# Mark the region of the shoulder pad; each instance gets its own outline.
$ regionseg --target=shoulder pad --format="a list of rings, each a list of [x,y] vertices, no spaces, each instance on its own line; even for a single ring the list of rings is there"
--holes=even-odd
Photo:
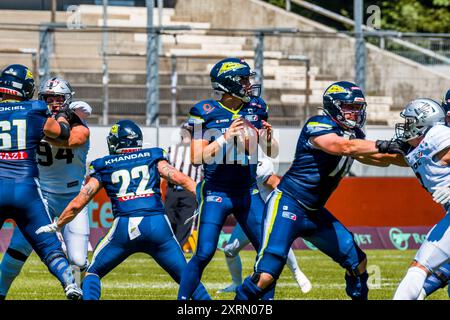
[[[309,119],[305,125],[306,129],[309,134],[316,134],[320,132],[322,134],[330,133],[338,131],[342,131],[338,125],[338,124],[333,121],[330,117],[322,115],[318,115],[313,117]]]
[[[268,106],[264,100],[262,98],[258,97],[254,97],[250,100],[249,104],[252,106],[255,106],[262,109],[262,110],[266,111],[268,110]]]
[[[51,112],[47,105],[44,101],[38,100],[30,100],[29,103],[30,101],[33,110],[36,110],[40,111],[45,114],[51,116]]]
[[[82,120],[83,120],[89,117],[92,113],[92,107],[87,103],[83,101],[74,101],[69,105],[69,109],[73,110],[74,113]]]
[[[191,109],[189,113],[189,118],[188,120],[189,124],[196,124],[205,122],[208,115],[212,112],[217,108],[217,102],[213,100],[203,100],[203,101],[196,103]]]
[[[105,167],[105,163],[104,159],[107,157],[102,157],[104,158],[99,158],[95,160],[93,160],[89,166],[89,174],[95,173],[96,172],[104,168]]]
[[[168,162],[168,156],[167,152],[163,149],[162,148],[158,148],[156,147],[151,149],[152,156],[156,161],[156,159],[163,160],[167,160]]]

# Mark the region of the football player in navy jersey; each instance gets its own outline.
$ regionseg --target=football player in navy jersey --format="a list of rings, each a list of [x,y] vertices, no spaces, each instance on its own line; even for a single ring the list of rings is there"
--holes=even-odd
[[[70,129],[70,138],[66,141],[60,141],[46,137],[39,144],[37,151],[37,158],[41,191],[51,217],[59,215],[71,199],[77,195],[85,179],[86,171],[86,159],[89,149],[89,138],[90,132],[85,119],[91,114],[91,108],[85,101],[72,101],[74,92],[69,82],[61,78],[51,78],[43,82],[38,92],[38,99],[46,102],[54,117],[66,107],[72,112],[69,121]],[[88,262],[89,224],[88,210],[86,206],[82,213],[62,231],[63,245],[72,267],[78,285],[80,285],[82,272],[86,270]],[[32,247],[26,240],[18,228],[15,228],[8,247],[0,264],[0,297],[7,295],[14,280],[20,273],[27,259],[32,253]]]
[[[68,121],[70,115],[68,110],[58,113],[55,119],[51,118],[51,113],[45,102],[32,99],[35,87],[32,73],[26,66],[15,64],[5,68],[0,75],[0,93],[2,98],[0,106],[0,227],[8,217],[13,219],[24,236],[53,275],[58,278],[64,289],[68,299],[78,300],[83,294],[76,284],[68,261],[62,249],[60,241],[55,234],[42,234],[38,235],[34,232],[41,226],[48,224],[51,220],[40,189],[36,156],[38,145],[42,138],[46,137],[66,142],[70,137],[70,127]]]
[[[190,111],[189,122],[193,127],[193,137],[191,145],[191,163],[204,165],[204,178],[202,183],[197,186],[197,197],[199,204],[198,231],[198,241],[195,253],[183,273],[178,295],[178,299],[183,300],[189,299],[200,281],[203,271],[214,255],[221,229],[228,215],[232,212],[255,248],[259,249],[262,232],[262,217],[264,205],[256,185],[256,170],[258,158],[258,144],[269,157],[276,157],[278,152],[278,144],[272,137],[272,129],[268,121],[268,108],[264,100],[260,98],[260,86],[251,83],[251,79],[255,74],[246,62],[237,58],[226,58],[215,64],[211,70],[210,75],[213,89],[222,94],[221,100],[203,100],[194,105]],[[273,292],[264,297],[271,298]]]
[[[252,300],[260,298],[266,291],[274,287],[286,261],[288,252],[294,240],[300,236],[310,242],[345,269],[346,293],[353,299],[367,299],[368,295],[366,263],[366,254],[359,248],[352,235],[324,206],[344,175],[349,171],[354,157],[379,153],[377,144],[373,141],[364,140],[365,135],[362,129],[365,122],[366,101],[361,89],[352,82],[341,81],[332,84],[325,91],[323,98],[323,115],[318,115],[308,119],[299,136],[294,160],[290,168],[266,202],[264,227],[262,245],[256,261],[253,274],[245,279],[242,285],[237,288],[236,299],[243,300],[247,299]],[[387,165],[368,158],[360,158],[365,163],[383,166]]]
[[[75,198],[67,205],[58,220],[39,229],[38,233],[56,232],[73,219],[101,188],[105,189],[112,203],[112,210],[114,217],[113,225],[107,234],[99,243],[95,249],[92,262],[87,270],[82,286],[85,300],[99,300],[101,295],[101,279],[129,256],[134,253],[143,252],[152,256],[155,260],[179,284],[182,271],[186,265],[185,257],[173,233],[166,215],[161,197],[160,186],[160,176],[172,183],[181,186],[195,195],[195,182],[189,177],[169,165],[167,157],[163,149],[157,148],[142,149],[143,136],[139,127],[133,122],[129,120],[122,120],[113,125],[107,138],[110,155],[93,161],[90,166],[90,179]],[[209,299],[209,296],[202,284],[198,284],[192,299]]]

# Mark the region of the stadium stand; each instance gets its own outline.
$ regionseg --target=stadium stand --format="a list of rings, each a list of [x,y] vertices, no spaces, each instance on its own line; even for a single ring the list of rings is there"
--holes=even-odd
[[[212,97],[208,73],[214,62],[224,56],[236,56],[244,58],[253,64],[253,39],[251,35],[236,36],[218,35],[207,31],[211,24],[207,22],[191,22],[189,17],[176,15],[175,9],[164,8],[161,22],[165,26],[185,26],[202,29],[176,35],[168,34],[162,35],[162,56],[160,62],[160,124],[167,124],[171,114],[170,104],[172,99],[170,56],[177,56],[178,85],[177,90],[177,122],[183,121],[188,110],[195,101]],[[140,123],[145,122],[145,59],[146,33],[113,32],[109,34],[108,58],[110,77],[110,122],[126,116]],[[61,76],[71,81],[77,93],[77,97],[90,103],[94,108],[93,122],[100,121],[103,105],[101,94],[102,82],[101,33],[83,32],[76,30],[68,30],[55,33],[54,52],[50,57],[52,74]],[[299,126],[306,115],[303,107],[306,100],[306,68],[302,62],[285,60],[285,52],[268,50],[265,53],[264,76],[264,95],[271,108],[271,117],[274,125],[291,126]],[[108,25],[112,27],[146,27],[146,9],[137,7],[109,7]],[[331,75],[322,72],[317,66],[312,66],[309,72],[310,80],[309,104],[314,113],[320,104],[323,91],[329,83],[337,79]],[[4,40],[0,49],[18,45],[14,40],[20,37],[20,48],[39,48],[39,37],[37,31],[20,31],[0,30],[0,34]],[[388,97],[369,96],[368,100],[374,110],[369,119],[370,124],[387,124],[392,100]],[[4,11],[6,19],[2,22],[25,21],[30,24],[48,23],[49,13],[42,11],[14,11],[15,19]],[[99,26],[103,24],[101,6],[81,5],[80,10],[82,24]],[[30,64],[30,58],[23,54],[18,61],[18,55],[2,53],[2,65],[14,62]],[[57,21],[64,22],[67,17],[66,12],[58,12]],[[154,22],[159,20],[155,9]]]

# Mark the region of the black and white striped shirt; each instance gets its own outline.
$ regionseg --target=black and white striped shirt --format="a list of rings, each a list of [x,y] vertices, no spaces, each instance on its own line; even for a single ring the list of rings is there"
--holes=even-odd
[[[181,144],[172,145],[167,148],[167,152],[169,156],[170,165],[174,166],[178,170],[190,177],[198,183],[203,179],[203,165],[195,166],[191,164],[190,157],[190,144],[185,144],[179,143]]]

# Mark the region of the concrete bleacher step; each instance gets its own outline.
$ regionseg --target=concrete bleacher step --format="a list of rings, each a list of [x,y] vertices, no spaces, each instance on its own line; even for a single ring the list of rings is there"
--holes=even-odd
[[[32,63],[32,58],[31,54],[21,54],[13,53],[15,54],[9,53],[0,53],[0,68],[3,68],[2,69],[11,64],[22,64],[29,67],[32,71],[33,66]]]
[[[52,70],[58,73],[66,69],[77,70],[82,70],[101,71],[103,62],[101,57],[89,55],[85,56],[81,52],[77,54],[51,56],[50,62]],[[203,72],[207,74],[215,63],[220,59],[227,57],[226,52],[222,52],[219,56],[217,51],[214,55],[177,57],[177,70],[180,72]],[[145,55],[108,55],[108,64],[110,72],[122,71],[128,71],[129,73],[140,72],[146,69],[146,59]],[[169,55],[165,57],[160,57],[159,65],[162,72],[172,70],[171,57]],[[270,63],[271,59],[267,59],[266,62]],[[277,61],[273,59],[271,61]]]
[[[273,117],[271,120],[271,124],[274,126],[280,126],[301,127],[304,121],[303,118],[299,117],[294,118],[292,117]],[[127,115],[126,118],[135,122],[141,125],[145,125],[146,121],[146,117],[143,115]],[[160,115],[159,120],[161,126],[171,125],[171,115]],[[102,124],[102,115],[98,114],[99,115],[92,115],[89,119],[89,123],[95,123]],[[109,123],[114,123],[125,118],[121,115],[117,115],[113,114],[108,117]],[[176,125],[178,126],[186,121],[186,117],[177,115],[176,120]]]
[[[178,34],[175,36],[165,34],[161,36],[163,43],[170,43],[189,44],[193,43],[206,44],[214,44],[218,45],[227,44],[238,44],[243,46],[246,41],[246,37],[232,37],[213,35],[191,34]],[[141,35],[135,37],[135,40],[138,41],[145,42],[147,38]]]
[[[170,49],[169,54],[177,55],[190,56],[210,56],[227,57],[234,56],[232,57],[249,58],[254,58],[254,51],[247,50],[247,51],[243,50],[223,51],[222,52],[219,46],[216,50],[200,50],[178,49]],[[284,53],[277,51],[264,51],[264,57],[267,58],[277,59],[281,59]]]
[[[267,75],[272,75],[283,77],[290,76],[294,76],[299,74],[304,75],[306,74],[306,66],[300,62],[296,62],[298,63],[295,65],[291,65],[285,66],[287,65],[269,66],[264,66],[264,74]],[[319,71],[318,67],[312,66],[309,71],[309,75],[311,76],[313,75],[317,75]]]
[[[109,84],[109,99],[128,99],[130,100],[137,99],[145,100],[146,98],[147,90],[145,85],[129,84]],[[189,100],[194,103],[204,99],[211,99],[215,97],[214,92],[210,85],[179,85],[177,88],[177,97],[183,97],[184,100]],[[83,100],[96,98],[102,92],[103,88],[101,84],[85,84],[75,83],[71,82],[72,86],[77,94],[77,98]],[[264,99],[267,101],[279,101],[279,99],[281,92],[290,92],[289,90],[273,89],[266,89],[264,92]],[[161,84],[159,91],[159,98],[162,100],[169,100],[173,97],[171,85],[167,85]],[[299,92],[297,89],[291,92]]]
[[[94,72],[90,70],[64,70],[58,73],[52,71],[52,75],[64,77],[70,82],[75,84],[80,83],[85,85],[90,84],[102,84],[102,80],[103,74],[100,72]],[[146,73],[141,70],[141,73],[119,72],[109,73],[109,80],[110,84],[119,84],[145,85],[146,81]],[[209,75],[202,72],[201,73],[191,72],[186,73],[182,72],[178,72],[178,77],[177,84],[180,86],[186,85],[197,86],[202,86],[211,87]],[[171,72],[159,72],[159,83],[163,85],[171,85]]]
[[[301,104],[305,104],[306,102],[306,95],[304,94],[283,94],[281,95],[280,96],[280,100],[282,103]],[[322,103],[322,95],[310,95],[308,98],[309,103]]]

